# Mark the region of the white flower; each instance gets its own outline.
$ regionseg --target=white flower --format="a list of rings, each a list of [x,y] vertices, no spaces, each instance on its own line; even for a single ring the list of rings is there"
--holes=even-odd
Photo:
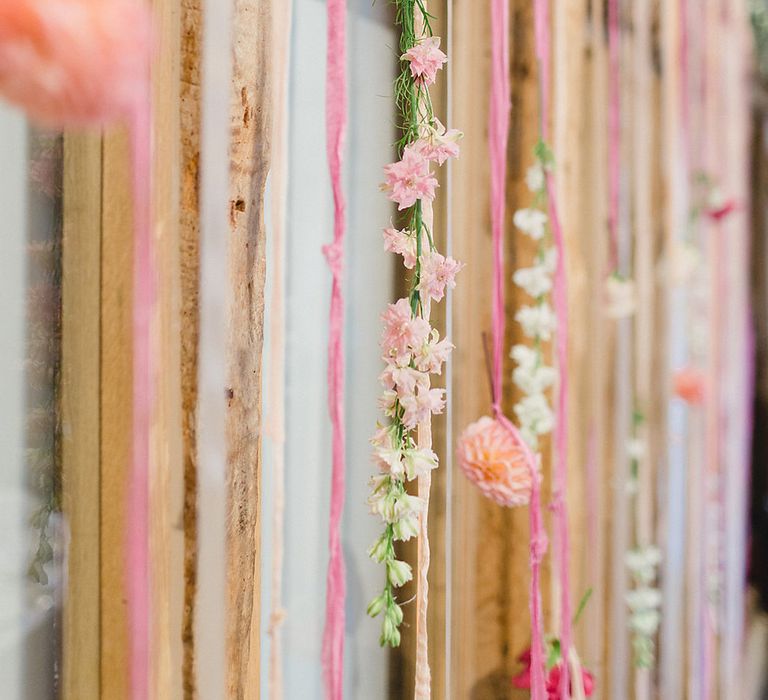
[[[635,613],[630,616],[629,624],[631,629],[638,634],[646,637],[650,637],[654,635],[658,629],[661,617],[659,612],[655,610],[646,610],[644,611]]]
[[[386,489],[379,489],[373,491],[369,497],[368,502],[372,514],[380,516],[385,522],[389,523],[393,522],[397,519],[396,512],[397,499],[393,493]]]
[[[547,215],[543,212],[539,210],[531,208],[521,209],[516,211],[513,218],[513,222],[515,226],[535,240],[540,240],[544,235],[546,229]]]
[[[551,275],[555,273],[557,265],[557,248],[551,247],[545,251],[543,260],[541,264],[547,272]]]
[[[399,587],[412,579],[412,573],[410,565],[405,562],[397,560],[391,560],[387,562],[387,575],[391,584],[396,587]]]
[[[522,427],[527,429],[537,435],[542,435],[551,431],[554,424],[554,416],[546,398],[543,394],[535,394],[525,398],[514,406],[514,410],[519,420]]]
[[[634,496],[637,494],[639,487],[637,478],[631,477],[626,481],[625,486],[625,495],[630,496]]]
[[[420,449],[416,450],[410,449],[405,451],[404,456],[405,467],[407,478],[411,480],[427,473],[438,466],[438,462],[437,455],[430,449]]]
[[[662,600],[661,592],[657,588],[642,587],[635,590],[630,591],[626,594],[625,599],[630,609],[634,612],[639,611],[656,609],[660,607]]]
[[[642,584],[650,584],[656,577],[656,568],[659,564],[661,560],[661,552],[657,547],[651,546],[647,547],[628,551],[625,555],[625,563],[630,570],[637,581]]]
[[[627,440],[626,447],[627,456],[632,460],[638,461],[644,458],[646,451],[646,445],[644,440],[637,438]]]
[[[538,161],[529,167],[526,173],[525,180],[526,184],[530,191],[536,193],[544,189],[545,183],[545,173],[541,163]]]
[[[522,326],[525,334],[530,337],[535,338],[537,337],[545,341],[550,339],[556,327],[556,316],[551,307],[546,302],[536,306],[528,307],[523,307],[516,313],[515,318]]]
[[[528,268],[522,268],[517,270],[513,276],[513,281],[533,297],[538,297],[549,292],[552,287],[552,281],[545,267],[539,265]]]
[[[375,561],[381,563],[387,558],[389,547],[389,542],[386,534],[384,532],[368,551],[368,556]]]
[[[607,280],[605,289],[606,295],[606,307],[605,311],[607,316],[614,319],[619,319],[628,317],[635,313],[636,307],[635,285],[631,279],[622,278],[612,274]]]
[[[670,282],[675,286],[681,286],[688,282],[693,276],[695,272],[700,266],[702,262],[700,253],[692,244],[676,241],[672,245],[668,259]]]
[[[394,410],[398,397],[397,393],[393,390],[385,390],[379,398],[378,405],[386,417],[394,417]]]
[[[535,368],[539,362],[539,353],[533,348],[527,345],[522,344],[518,344],[513,346],[510,352],[510,357],[515,360],[518,366],[527,370],[531,370]]]
[[[393,524],[393,536],[396,541],[407,541],[419,534],[419,518],[415,515],[409,515],[409,516],[402,518]]]
[[[513,380],[518,387],[526,394],[539,394],[553,385],[557,377],[557,373],[554,368],[541,365],[532,367],[527,365],[517,367],[513,372]]]
[[[421,512],[425,503],[421,498],[404,493],[402,493],[397,498],[394,510],[396,520],[397,519],[402,519]]]

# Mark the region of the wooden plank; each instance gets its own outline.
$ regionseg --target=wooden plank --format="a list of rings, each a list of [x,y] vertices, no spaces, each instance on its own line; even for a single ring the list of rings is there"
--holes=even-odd
[[[183,653],[182,666],[183,693],[185,698],[194,698],[194,662],[195,658],[194,637],[194,618],[196,587],[197,545],[197,468],[196,453],[197,391],[199,317],[198,309],[200,212],[199,207],[200,155],[200,55],[202,43],[202,22],[200,0],[183,0],[181,8],[180,89],[181,152],[180,211],[181,344],[182,437],[183,445],[184,498],[183,517],[184,545],[184,596],[182,630]]]
[[[63,617],[63,676],[62,695],[65,700],[100,697],[100,552],[99,541],[100,519],[100,413],[99,409],[101,208],[101,136],[68,135],[64,137],[62,329],[62,366],[61,389],[63,511],[69,528],[67,586]]]
[[[184,493],[184,459],[182,443],[181,298],[181,258],[179,205],[181,155],[180,66],[180,8],[178,0],[154,0],[155,31],[162,38],[153,68],[153,181],[152,197],[157,279],[157,306],[152,328],[155,360],[156,402],[151,437],[152,463],[149,485],[150,509],[149,537],[150,541],[152,622],[151,631],[151,686],[153,696],[159,698],[179,698],[182,693],[182,642],[181,635],[184,582],[183,572],[184,534],[181,527]]]
[[[236,0],[233,27],[234,70],[231,97],[232,138],[231,147],[230,255],[231,291],[229,313],[227,415],[229,511],[228,534],[228,584],[229,588],[228,633],[228,693],[231,698],[258,698],[260,661],[260,517],[259,504],[261,461],[261,388],[266,252],[264,193],[269,166],[272,123],[272,1]]]
[[[130,156],[127,135],[123,130],[108,133],[104,138],[103,153],[101,303],[101,502],[107,506],[101,509],[101,625],[102,653],[101,657],[102,697],[118,700],[128,697],[129,682],[128,667],[128,631],[126,597],[125,548],[125,531],[128,476],[131,460],[132,392],[132,297],[133,235],[131,209]]]

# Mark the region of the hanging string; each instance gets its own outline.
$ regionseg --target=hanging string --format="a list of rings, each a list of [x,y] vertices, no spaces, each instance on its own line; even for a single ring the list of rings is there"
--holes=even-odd
[[[620,195],[621,179],[620,166],[621,130],[620,93],[620,49],[619,0],[608,0],[608,35],[609,75],[608,80],[609,102],[608,156],[609,160],[608,170],[609,192],[609,260],[612,272],[619,269],[619,237]]]
[[[529,601],[531,621],[531,695],[534,700],[543,700],[546,696],[543,653],[544,649],[540,577],[541,562],[547,546],[540,500],[540,477],[537,460],[519,435],[517,429],[502,412],[503,360],[505,332],[505,294],[504,227],[506,215],[506,201],[507,149],[511,106],[510,97],[509,44],[509,0],[492,0],[491,43],[491,87],[489,117],[489,155],[491,175],[491,211],[493,254],[492,342],[492,393],[494,417],[509,431],[524,450],[526,463],[530,465],[532,470],[530,506],[530,565],[531,571]]]
[[[330,555],[327,576],[326,611],[322,658],[326,697],[330,700],[341,700],[343,693],[343,669],[345,604],[345,569],[340,534],[340,524],[343,510],[345,487],[344,364],[344,307],[343,286],[345,219],[345,202],[342,183],[342,169],[347,103],[345,63],[346,59],[346,6],[344,0],[327,0],[326,126],[327,156],[334,200],[334,242],[324,247],[323,252],[332,274],[328,368],[328,397],[332,431],[332,473],[329,536]]]
[[[452,657],[453,555],[453,410],[453,352],[446,361],[445,382],[446,393],[445,450],[444,462],[445,474],[445,530],[444,534],[445,560],[445,587],[444,610],[445,648],[444,668],[446,700],[450,700],[452,684]],[[447,159],[446,168],[446,256],[453,257],[453,159]],[[449,130],[453,124],[453,91],[454,61],[449,61],[446,67],[446,123]],[[448,55],[453,57],[453,0],[448,0],[446,10],[446,42]],[[446,306],[445,337],[453,338],[453,290],[449,286],[446,291]]]
[[[269,675],[268,682],[270,700],[279,700],[283,697],[282,648],[281,628],[286,614],[282,602],[282,593],[285,527],[284,523],[285,499],[285,321],[284,294],[285,218],[287,203],[287,97],[292,3],[287,2],[280,5],[274,13],[275,35],[274,41],[276,77],[275,111],[273,124],[272,209],[271,231],[272,235],[272,285],[270,309],[270,327],[269,408],[266,429],[272,440],[272,470],[273,480],[272,503],[273,512],[272,537],[271,606],[268,631],[270,640]]]
[[[556,352],[559,375],[559,387],[554,435],[555,461],[552,508],[555,522],[557,571],[560,584],[560,639],[562,658],[568,660],[571,646],[572,630],[570,591],[570,548],[567,506],[566,502],[568,429],[567,420],[568,390],[568,315],[566,291],[565,252],[563,233],[559,217],[554,181],[551,171],[546,172],[546,182],[550,220],[555,246],[557,250],[557,264],[554,278],[553,301],[557,319]],[[549,139],[551,69],[551,38],[548,0],[537,0],[534,7],[536,50],[539,67],[539,78],[541,109],[541,129],[542,139],[546,144]],[[568,697],[569,681],[568,663],[563,663],[560,681],[560,697]]]

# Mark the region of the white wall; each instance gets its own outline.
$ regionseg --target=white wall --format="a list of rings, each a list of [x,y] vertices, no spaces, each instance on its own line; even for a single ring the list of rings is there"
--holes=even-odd
[[[322,698],[321,643],[324,616],[330,483],[330,431],[325,387],[330,274],[321,255],[321,246],[331,241],[333,212],[325,152],[325,3],[318,0],[294,0],[289,105],[289,176],[287,236],[287,350],[286,545],[284,601],[288,616],[284,624],[284,655],[285,699]],[[392,258],[382,249],[381,228],[388,224],[392,211],[388,201],[378,190],[383,165],[392,161],[395,136],[392,100],[396,40],[389,3],[364,1],[349,4],[348,27],[349,121],[345,169],[348,215],[346,295],[347,389],[346,403],[347,453],[347,488],[342,537],[347,569],[347,613],[345,667],[345,697],[372,700],[386,696],[387,653],[378,647],[379,624],[365,616],[366,605],[383,583],[382,571],[366,557],[366,550],[378,535],[379,525],[369,514],[365,502],[371,466],[368,441],[377,420],[378,375],[382,369],[378,347],[379,315],[391,296]],[[268,588],[270,565],[270,504],[269,441],[265,445],[263,581]],[[262,669],[264,697],[269,646],[265,635]],[[265,589],[262,620],[267,628],[270,598]]]

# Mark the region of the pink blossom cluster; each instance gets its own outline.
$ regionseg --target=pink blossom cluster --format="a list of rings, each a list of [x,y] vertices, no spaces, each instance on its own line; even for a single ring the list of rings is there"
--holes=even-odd
[[[427,37],[417,42],[414,46],[404,53],[401,60],[409,62],[412,77],[417,85],[430,85],[435,82],[437,73],[447,61],[447,55],[440,50],[440,37]]]

